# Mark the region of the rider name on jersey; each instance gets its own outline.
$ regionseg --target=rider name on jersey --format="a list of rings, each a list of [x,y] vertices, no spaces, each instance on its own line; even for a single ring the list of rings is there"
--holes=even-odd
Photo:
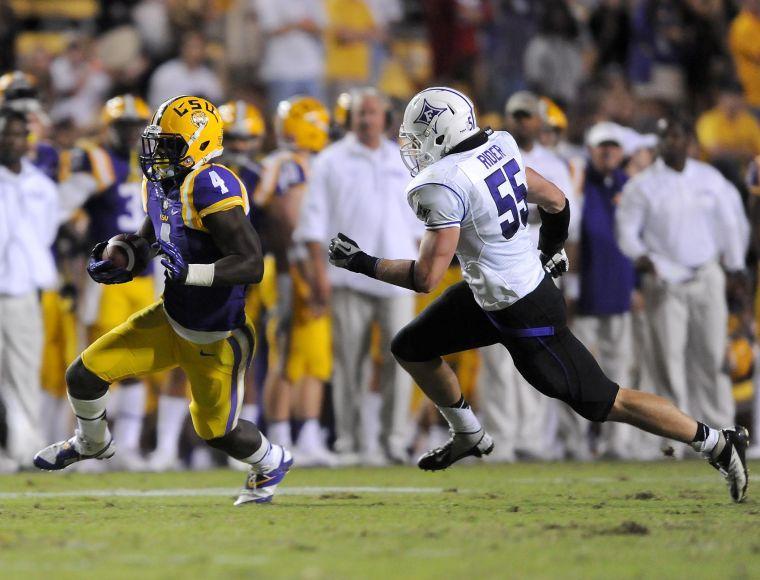
[[[493,145],[487,149],[477,156],[477,159],[487,168],[489,168],[496,164],[496,163],[507,156],[505,154],[498,145]]]

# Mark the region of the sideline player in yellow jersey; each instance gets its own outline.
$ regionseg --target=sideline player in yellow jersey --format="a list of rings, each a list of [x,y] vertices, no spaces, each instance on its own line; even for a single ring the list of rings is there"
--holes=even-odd
[[[104,134],[101,144],[71,150],[66,156],[68,164],[62,168],[62,175],[68,174],[70,178],[61,185],[79,188],[79,194],[85,197],[82,207],[88,218],[86,241],[90,247],[99,242],[126,231],[133,232],[140,228],[146,216],[141,200],[141,187],[142,175],[136,149],[139,144],[142,130],[150,119],[150,110],[144,100],[135,95],[123,94],[112,98],[104,105],[101,115]],[[113,285],[87,284],[84,289],[79,318],[87,328],[89,341],[93,341],[117,326],[131,315],[155,302],[156,296],[153,278],[153,269],[150,264],[127,284]],[[147,393],[146,384],[138,378],[128,378],[121,382],[108,410],[114,423],[114,433],[120,444],[120,453],[108,466],[113,469],[142,470],[146,466],[139,450]]]
[[[330,318],[326,313],[315,314],[309,306],[311,299],[309,285],[293,263],[294,253],[292,234],[297,224],[308,180],[312,156],[328,145],[329,113],[321,102],[310,96],[294,96],[278,104],[275,120],[279,149],[266,160],[262,183],[257,192],[257,198],[266,198],[267,218],[273,222],[270,239],[277,266],[277,307],[271,321],[268,335],[270,351],[268,374],[265,384],[264,401],[270,439],[288,447],[292,441],[290,420],[292,414],[303,423],[293,452],[301,466],[334,466],[337,460],[324,444],[319,423],[324,393],[324,384],[330,377],[332,370],[332,356]]]
[[[195,430],[209,445],[251,465],[245,486],[235,504],[268,502],[293,463],[290,451],[270,443],[253,423],[238,418],[243,397],[245,371],[253,357],[254,331],[244,312],[245,286],[262,280],[263,261],[259,239],[247,216],[249,206],[246,189],[233,171],[210,161],[223,153],[221,119],[215,106],[201,97],[181,96],[167,100],[160,106],[142,135],[143,201],[147,216],[132,247],[139,262],[146,262],[156,241],[162,252],[167,281],[163,299],[137,313],[90,345],[66,372],[69,399],[77,419],[75,436],[42,449],[33,460],[40,469],[59,470],[84,459],[104,459],[113,456],[116,450],[105,416],[110,383],[179,366],[187,373],[191,386],[190,412]],[[99,283],[126,283],[137,273],[117,266],[110,260],[101,260],[105,241],[94,247],[87,272]]]

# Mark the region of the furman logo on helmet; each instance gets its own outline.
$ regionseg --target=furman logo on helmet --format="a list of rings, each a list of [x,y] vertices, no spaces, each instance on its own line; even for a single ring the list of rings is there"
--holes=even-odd
[[[423,106],[421,112],[415,120],[415,123],[420,123],[428,126],[432,123],[437,120],[440,115],[447,110],[446,107],[437,107],[433,106],[425,99],[423,99]],[[437,132],[437,126],[433,126],[433,130]]]

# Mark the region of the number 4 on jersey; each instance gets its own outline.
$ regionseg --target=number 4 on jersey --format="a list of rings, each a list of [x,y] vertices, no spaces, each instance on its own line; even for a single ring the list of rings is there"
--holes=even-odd
[[[224,181],[218,174],[215,170],[211,170],[209,173],[212,185],[216,188],[219,188],[221,193],[224,194],[228,193],[229,191]]]
[[[525,185],[517,183],[515,177],[520,171],[519,163],[514,159],[510,161],[486,177],[485,181],[496,205],[503,236],[508,240],[513,237],[520,227],[526,225],[528,220],[528,206],[525,200],[527,193]],[[512,191],[502,194],[500,188],[508,179]]]

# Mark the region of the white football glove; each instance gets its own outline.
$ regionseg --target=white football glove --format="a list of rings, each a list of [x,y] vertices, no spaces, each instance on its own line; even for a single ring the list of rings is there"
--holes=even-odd
[[[564,249],[561,249],[560,251],[550,256],[543,253],[541,253],[540,258],[545,271],[550,274],[554,278],[559,278],[563,274],[569,270],[569,260]]]

